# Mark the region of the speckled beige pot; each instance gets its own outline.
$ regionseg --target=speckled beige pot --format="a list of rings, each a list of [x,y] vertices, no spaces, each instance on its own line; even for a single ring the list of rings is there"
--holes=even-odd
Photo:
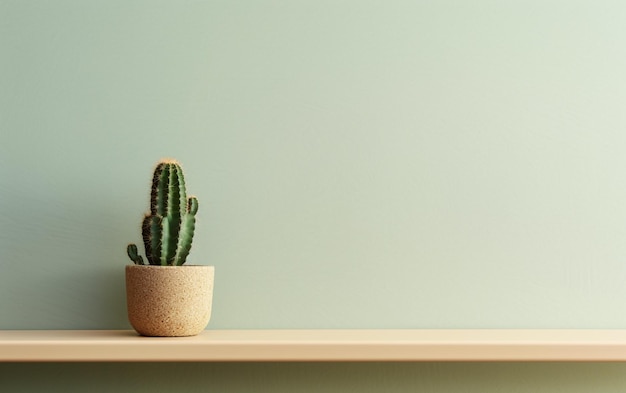
[[[153,336],[176,337],[198,335],[208,324],[211,314],[214,274],[214,267],[194,265],[173,266],[126,265],[126,281],[127,303],[129,320],[133,328],[140,334],[146,336]]]

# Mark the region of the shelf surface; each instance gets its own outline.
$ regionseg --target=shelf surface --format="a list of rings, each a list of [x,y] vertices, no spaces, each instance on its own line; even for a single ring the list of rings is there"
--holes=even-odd
[[[451,330],[207,330],[195,337],[172,338],[152,338],[139,336],[132,330],[0,330],[0,362],[51,362],[202,361],[626,361],[626,330],[503,330],[487,329]]]

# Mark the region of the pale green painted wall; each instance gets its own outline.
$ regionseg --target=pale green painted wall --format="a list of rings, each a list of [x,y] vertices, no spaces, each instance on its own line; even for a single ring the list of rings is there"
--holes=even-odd
[[[126,328],[123,280],[126,243],[140,241],[138,226],[145,208],[152,165],[163,156],[177,157],[185,166],[189,188],[201,201],[200,221],[190,262],[216,265],[217,280],[212,328],[623,328],[626,269],[626,131],[626,48],[626,5],[618,1],[166,1],[0,1],[0,329],[73,329]],[[379,391],[389,385],[402,392],[419,385],[435,392],[478,391],[624,391],[623,365],[485,364],[175,365],[176,375],[164,376],[165,365],[4,365],[0,365],[0,382],[16,391],[31,372],[23,391],[38,391],[42,383],[60,389],[96,381],[102,389],[127,386],[151,392],[183,380],[199,389],[217,382],[223,391]],[[161,370],[153,381],[145,369]]]

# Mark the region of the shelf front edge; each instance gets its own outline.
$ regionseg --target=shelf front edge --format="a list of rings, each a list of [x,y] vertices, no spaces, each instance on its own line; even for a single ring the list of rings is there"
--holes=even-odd
[[[139,337],[133,331],[111,330],[0,331],[0,362],[81,362],[226,361],[244,361],[257,362],[266,361],[457,361],[626,361],[626,330],[514,330],[472,329],[466,330],[208,330],[196,337],[172,338],[157,338]]]

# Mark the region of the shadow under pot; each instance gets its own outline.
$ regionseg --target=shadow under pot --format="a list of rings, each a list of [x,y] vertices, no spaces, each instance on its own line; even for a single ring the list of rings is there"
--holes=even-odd
[[[156,337],[180,337],[197,335],[205,329],[209,322],[211,314],[214,279],[214,267],[199,265],[167,266],[139,265],[126,265],[126,288],[128,315],[131,325],[140,335]]]

